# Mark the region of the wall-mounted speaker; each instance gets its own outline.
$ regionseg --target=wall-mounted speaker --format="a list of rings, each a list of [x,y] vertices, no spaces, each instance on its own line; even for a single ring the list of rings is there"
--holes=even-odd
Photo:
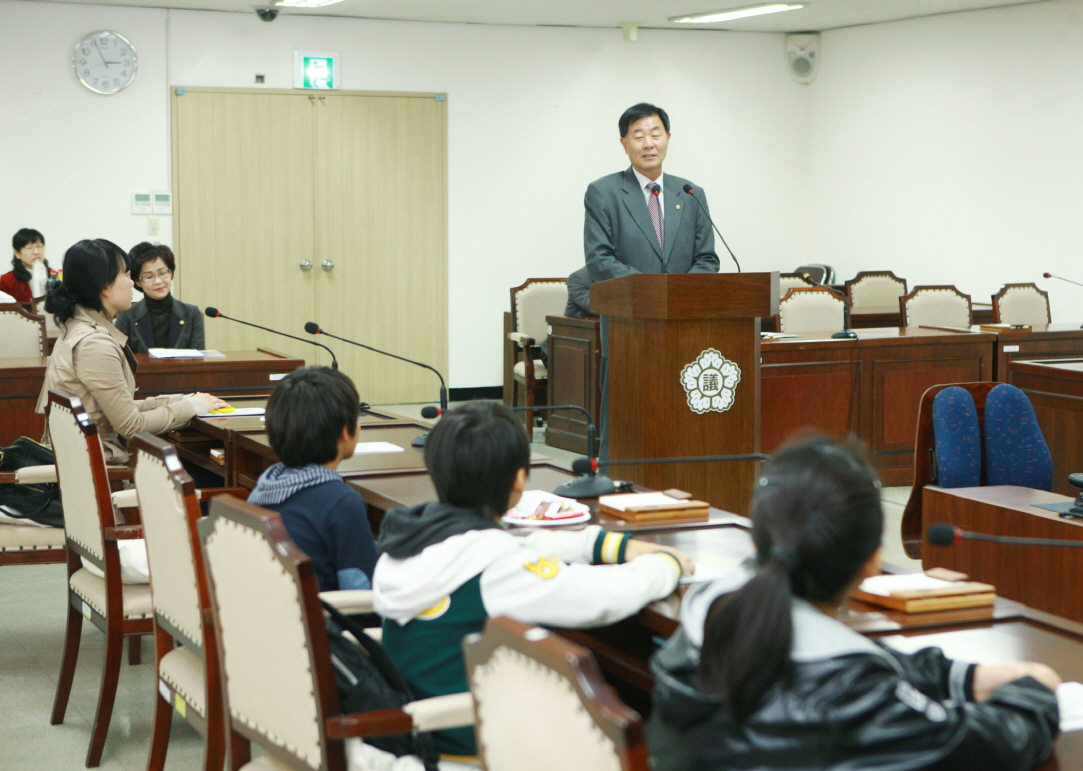
[[[809,84],[815,80],[818,70],[820,58],[821,41],[819,33],[803,33],[801,34],[790,34],[785,37],[785,57],[788,71],[795,81],[802,84]]]

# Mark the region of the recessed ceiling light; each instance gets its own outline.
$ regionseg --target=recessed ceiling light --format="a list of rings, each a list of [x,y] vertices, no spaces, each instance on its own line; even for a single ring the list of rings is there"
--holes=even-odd
[[[333,4],[343,0],[274,0],[273,5],[281,7],[310,8],[317,8]]]
[[[734,9],[668,18],[671,23],[713,23],[767,14],[800,9],[805,7],[806,3],[778,3],[762,5],[750,6]]]

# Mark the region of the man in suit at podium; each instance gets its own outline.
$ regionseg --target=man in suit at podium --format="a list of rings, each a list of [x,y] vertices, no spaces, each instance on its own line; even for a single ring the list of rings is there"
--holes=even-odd
[[[620,142],[631,162],[629,169],[605,176],[591,183],[586,190],[584,240],[586,266],[594,282],[602,281],[633,273],[718,273],[720,260],[715,252],[712,228],[706,212],[707,204],[701,190],[687,180],[661,172],[670,137],[668,114],[662,109],[646,102],[629,107],[619,119]],[[602,402],[599,416],[600,458],[607,459],[608,399],[608,319],[603,315],[601,323],[602,362],[601,375]],[[698,203],[683,190],[687,184],[694,188]]]

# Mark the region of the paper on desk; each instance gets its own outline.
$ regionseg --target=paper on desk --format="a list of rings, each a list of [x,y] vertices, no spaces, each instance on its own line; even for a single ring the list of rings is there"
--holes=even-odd
[[[194,349],[149,348],[149,354],[154,358],[203,358],[204,354],[201,350]]]
[[[355,454],[377,454],[384,453],[403,452],[405,448],[386,442],[367,442],[365,443],[357,443],[355,450]]]
[[[632,493],[607,495],[599,497],[599,504],[604,505],[618,511],[624,511],[629,507],[641,508],[655,506],[662,506],[680,503],[682,501],[660,492],[652,493]]]
[[[799,335],[774,332],[761,332],[761,339],[766,340],[770,340],[799,337]]]
[[[710,582],[726,574],[726,572],[718,568],[708,565],[697,563],[695,573],[691,575],[682,576],[678,583],[685,585]]]
[[[216,350],[212,349],[210,350],[204,350],[200,352],[205,358],[225,358],[225,354]]]
[[[937,589],[952,586],[952,583],[941,579],[931,577],[923,573],[910,573],[906,574],[887,574],[868,577],[860,584],[859,589],[869,594],[881,596],[889,596],[894,592],[904,592]]]
[[[206,413],[196,416],[202,418],[225,418],[242,417],[261,416],[265,414],[265,408],[251,407],[253,408],[234,408],[232,412],[212,413]]]
[[[1056,694],[1060,715],[1060,731],[1065,732],[1071,732],[1083,730],[1083,683],[1077,682],[1063,682],[1056,688]]]

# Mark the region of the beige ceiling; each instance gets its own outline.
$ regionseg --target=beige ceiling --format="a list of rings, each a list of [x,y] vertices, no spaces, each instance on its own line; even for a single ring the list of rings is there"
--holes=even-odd
[[[778,0],[531,0],[345,0],[322,10],[281,9],[281,18],[288,14],[319,15],[398,20],[516,25],[543,25],[617,28],[624,22],[637,22],[645,28],[720,29],[763,32],[815,31],[996,7],[1018,5],[1047,0],[811,0],[803,9],[724,23],[691,25],[670,23],[666,20],[673,16],[743,7]],[[237,12],[251,12],[254,8],[272,4],[255,0],[107,0],[57,0],[63,2]]]

